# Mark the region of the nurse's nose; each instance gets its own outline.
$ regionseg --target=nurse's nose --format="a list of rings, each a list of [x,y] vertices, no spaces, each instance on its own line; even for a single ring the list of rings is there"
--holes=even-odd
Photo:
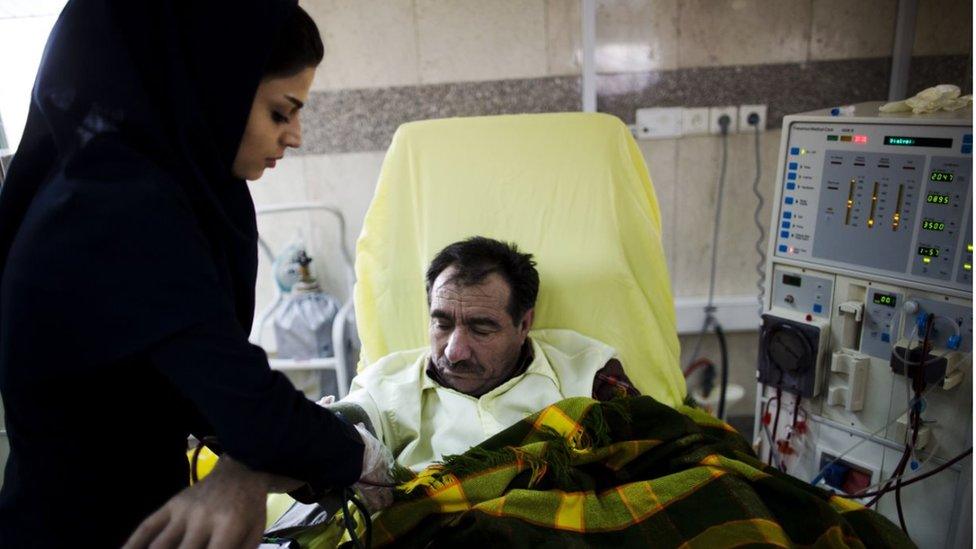
[[[295,116],[295,120],[285,132],[282,138],[282,143],[285,147],[298,148],[302,145],[302,130],[301,123],[296,114]]]
[[[445,352],[445,356],[450,363],[455,363],[470,359],[472,354],[469,342],[468,337],[463,329],[455,329],[450,336]]]

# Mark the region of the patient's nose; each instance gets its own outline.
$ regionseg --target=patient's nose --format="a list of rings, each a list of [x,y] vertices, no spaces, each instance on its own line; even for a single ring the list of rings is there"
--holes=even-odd
[[[471,349],[463,330],[455,330],[451,335],[445,350],[445,357],[452,363],[470,359],[471,355]]]

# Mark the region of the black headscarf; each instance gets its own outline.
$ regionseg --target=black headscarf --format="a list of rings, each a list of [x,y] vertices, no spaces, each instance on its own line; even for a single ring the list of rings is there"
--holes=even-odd
[[[32,95],[27,125],[0,197],[0,268],[35,197],[51,179],[95,180],[126,189],[87,189],[78,184],[71,192],[96,195],[106,212],[114,209],[103,201],[117,199],[124,208],[151,207],[163,192],[184,206],[203,235],[218,277],[243,328],[250,330],[257,260],[255,212],[245,183],[231,175],[232,165],[263,70],[278,29],[296,4],[296,0],[223,0],[191,1],[71,0],[51,33]],[[191,296],[172,281],[201,270],[183,262],[209,258],[175,257],[178,263],[148,266],[158,271],[139,270],[140,261],[119,253],[98,258],[108,263],[99,266],[101,285],[111,291],[112,300],[86,299],[77,304],[60,302],[89,317],[94,332],[80,339],[103,349],[105,334],[111,334],[111,347],[103,352],[121,354],[160,338],[209,314],[213,296]],[[142,234],[142,246],[160,245],[158,241],[185,236],[173,227],[159,226],[157,238]],[[182,309],[130,319],[118,314],[124,303],[131,311],[168,311],[177,302]],[[148,172],[153,169],[166,174],[166,182]],[[131,181],[133,172],[154,181]],[[168,288],[180,290],[176,297],[159,292]],[[86,226],[71,226],[70,231],[87,231]],[[180,188],[158,188],[173,182]],[[90,224],[112,222],[96,218]],[[84,250],[63,250],[65,255]],[[154,279],[169,281],[155,286]]]
[[[257,257],[255,212],[246,184],[230,172],[276,34],[295,8],[296,0],[70,0],[52,31],[35,84],[25,132],[0,195],[0,384],[12,448],[0,501],[0,545],[63,544],[84,532],[99,536],[98,545],[119,544],[141,519],[186,484],[186,433],[214,429],[228,453],[253,468],[305,480],[315,489],[352,484],[360,473],[363,445],[355,430],[297,392],[282,374],[270,371],[263,351],[246,342],[253,315]],[[100,457],[105,439],[125,450],[110,464]],[[53,520],[47,510],[66,496],[71,506]]]

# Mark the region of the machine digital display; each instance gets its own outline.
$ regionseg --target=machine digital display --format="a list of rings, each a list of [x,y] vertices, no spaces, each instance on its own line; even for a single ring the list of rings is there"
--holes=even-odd
[[[894,295],[879,293],[875,293],[874,296],[873,301],[875,304],[882,305],[890,307],[896,307],[896,298]]]
[[[930,181],[941,182],[952,182],[954,178],[953,173],[945,171],[939,170],[933,170],[930,176]]]
[[[802,281],[801,277],[797,276],[784,274],[782,279],[784,284],[797,287],[801,286]]]
[[[943,222],[931,219],[924,219],[922,225],[923,230],[936,231],[940,232],[945,230],[945,223]]]
[[[926,202],[930,204],[949,205],[950,203],[950,196],[946,194],[932,192],[934,193],[928,193],[926,198]]]
[[[929,257],[938,257],[941,250],[937,247],[923,246],[919,246],[917,253],[922,256]]]
[[[946,148],[951,148],[953,140],[949,138],[919,137],[909,136],[884,136],[884,145],[923,147]]]

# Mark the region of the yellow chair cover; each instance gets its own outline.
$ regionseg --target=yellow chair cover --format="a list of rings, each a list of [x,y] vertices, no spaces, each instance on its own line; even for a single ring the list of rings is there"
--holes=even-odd
[[[677,406],[686,394],[680,367],[674,308],[662,244],[659,206],[643,158],[630,132],[617,118],[604,114],[560,113],[444,119],[407,123],[399,128],[387,153],[357,246],[355,306],[362,351],[360,369],[391,352],[426,346],[428,321],[424,274],[430,259],[446,245],[477,234],[516,243],[522,251],[534,254],[541,281],[534,328],[568,328],[615,346],[636,388],[662,402]]]

